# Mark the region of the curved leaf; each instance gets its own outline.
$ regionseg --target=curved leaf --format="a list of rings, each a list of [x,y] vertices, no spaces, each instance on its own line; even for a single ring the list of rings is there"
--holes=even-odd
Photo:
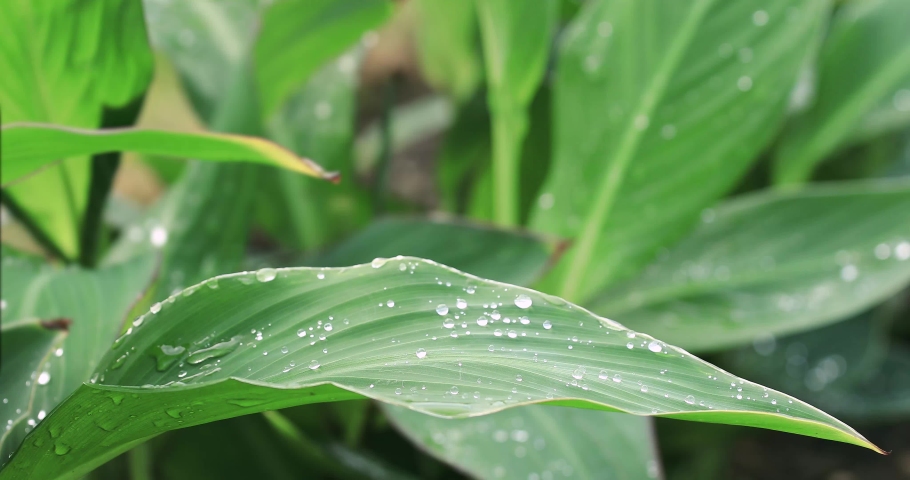
[[[3,122],[45,122],[85,128],[95,128],[103,124],[106,116],[114,117],[133,107],[142,96],[151,78],[152,70],[152,54],[147,44],[142,2],[124,1],[96,2],[71,2],[12,0],[0,3],[0,69],[0,102]],[[68,158],[22,183],[3,190],[31,219],[36,229],[67,258],[76,258],[80,246],[79,230],[83,223],[82,215],[87,205],[91,174],[90,159],[84,157]]]
[[[124,151],[155,155],[191,158],[219,162],[236,162],[243,161],[276,166],[314,177],[337,181],[337,174],[325,171],[317,164],[265,139],[248,136],[212,133],[195,133],[131,128],[99,130],[76,129],[57,125],[20,123],[3,126],[0,137],[4,154],[2,177],[5,186],[54,163],[65,157]]]
[[[402,257],[353,267],[329,269],[307,268],[270,269],[220,276],[177,293],[133,321],[133,330],[116,341],[96,371],[95,383],[86,384],[43,421],[0,474],[0,478],[25,475],[43,477],[74,476],[148,438],[162,432],[234,416],[295,405],[365,396],[442,417],[469,417],[495,412],[512,406],[543,402],[639,414],[762,427],[826,438],[880,450],[848,426],[805,403],[724,372],[678,348],[631,331],[558,298],[519,287],[480,279],[426,260]]]
[[[468,419],[440,419],[400,407],[387,406],[384,410],[399,430],[416,443],[426,446],[429,452],[476,478],[542,479],[563,476],[570,478],[608,478],[631,479],[659,478],[660,471],[656,449],[650,437],[651,428],[646,418],[607,412],[537,405],[532,405]]]
[[[745,196],[704,212],[701,225],[660,260],[649,266],[641,277],[608,289],[593,302],[593,310],[622,319],[626,324],[691,350],[713,350],[749,343],[758,338],[806,330],[849,317],[889,297],[910,283],[910,181],[902,180],[814,187],[788,193],[768,192]]]
[[[729,191],[776,132],[784,114],[788,95],[805,57],[812,49],[827,11],[827,0],[775,0],[662,2],[649,0],[588,1],[565,34],[560,49],[554,93],[554,161],[530,223],[533,228],[576,241],[541,288],[583,302],[612,282],[634,275],[663,247],[685,234],[697,219],[698,213]]]
[[[786,184],[806,181],[817,164],[836,149],[848,143],[855,131],[862,137],[906,123],[910,118],[910,33],[907,26],[910,21],[910,4],[902,0],[875,0],[845,4],[837,13],[822,51],[818,69],[819,83],[815,102],[811,108],[797,117],[782,139],[775,161],[774,177],[777,183]],[[882,114],[881,103],[890,114]],[[866,121],[862,120],[868,115],[874,115]]]

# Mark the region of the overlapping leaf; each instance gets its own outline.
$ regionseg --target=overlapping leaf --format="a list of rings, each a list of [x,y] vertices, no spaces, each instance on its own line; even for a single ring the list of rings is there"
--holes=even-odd
[[[530,223],[533,228],[577,241],[541,288],[583,302],[610,283],[634,274],[661,248],[683,235],[695,221],[699,212],[729,191],[776,132],[783,116],[786,101],[801,64],[815,42],[827,12],[826,0],[778,0],[661,2],[633,0],[587,2],[564,35],[559,55],[554,93],[554,156],[551,172]]]
[[[328,269],[308,268],[270,269],[220,276],[173,295],[134,321],[133,331],[116,341],[97,370],[97,383],[84,385],[30,434],[40,445],[28,439],[0,476],[78,474],[160,432],[244,414],[302,404],[365,396],[425,413],[448,417],[475,416],[525,404],[543,402],[666,417],[764,427],[877,448],[845,424],[796,399],[729,374],[673,346],[632,331],[563,300],[519,287],[483,280],[425,260],[403,257],[351,267]],[[99,418],[110,428],[102,430],[95,425]],[[41,461],[50,454],[55,462]]]
[[[626,324],[692,350],[713,350],[751,342],[757,338],[805,330],[849,317],[889,297],[910,283],[910,183],[905,180],[822,186],[791,193],[762,193],[731,201],[704,212],[701,225],[638,278],[607,290],[593,302],[593,310],[618,318]]]
[[[3,126],[1,135],[4,158],[2,175],[4,186],[67,157],[122,151],[129,151],[146,154],[193,158],[218,162],[231,162],[244,161],[281,167],[301,174],[328,179],[337,178],[335,174],[324,171],[318,164],[306,158],[301,158],[284,148],[260,138],[214,133],[195,133],[140,129],[85,130],[46,124],[17,123]]]

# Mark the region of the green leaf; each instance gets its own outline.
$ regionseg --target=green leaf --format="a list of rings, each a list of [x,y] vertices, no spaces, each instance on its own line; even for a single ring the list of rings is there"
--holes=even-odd
[[[418,14],[416,40],[421,69],[428,83],[438,90],[445,91],[458,101],[463,102],[470,98],[477,89],[482,78],[482,64],[477,34],[477,20],[474,1],[420,0],[415,2]]]
[[[68,335],[55,349],[54,354],[43,361],[40,373],[36,369],[24,373],[38,386],[31,391],[27,406],[15,405],[24,411],[25,418],[40,420],[46,412],[50,412],[84,382],[89,380],[94,370],[127,319],[126,315],[150,282],[157,261],[154,256],[144,256],[130,262],[95,271],[72,268],[61,269],[24,260],[7,258],[2,262],[2,296],[4,300],[3,319],[4,329],[21,321],[35,318],[50,319],[66,319],[46,324],[68,329]],[[18,431],[2,440],[3,461],[8,460],[8,454],[15,450],[25,432]],[[4,359],[2,384],[7,381],[6,375],[21,376],[23,372],[10,367]],[[4,343],[8,340],[4,331]],[[4,344],[4,355],[8,350]],[[22,387],[11,389],[16,392]]]
[[[4,32],[0,44],[0,103],[3,107],[3,123],[28,121],[53,123],[75,127],[94,128],[100,125],[104,114],[125,107],[140,98],[151,78],[152,56],[147,44],[141,2],[123,1],[95,2],[67,2],[20,0],[8,0],[0,4],[0,31]],[[83,157],[70,158],[5,191],[33,221],[36,226],[67,258],[75,258],[79,249],[79,229],[86,204],[90,177],[90,159]]]
[[[910,4],[902,0],[877,0],[866,2],[848,3],[839,9],[832,23],[829,36],[823,46],[818,67],[819,86],[815,101],[811,108],[797,117],[786,131],[776,155],[774,175],[776,184],[800,183],[808,180],[815,166],[838,148],[859,137],[868,137],[908,123],[910,119],[910,33],[906,27],[910,19]]]
[[[387,406],[384,410],[399,430],[416,443],[427,446],[428,452],[476,478],[496,478],[535,479],[562,476],[569,478],[660,478],[660,472],[657,453],[651,439],[648,419],[635,416],[581,409],[534,405],[504,411],[481,417],[452,420],[425,415],[402,407]]]
[[[210,133],[197,133],[127,128],[123,129],[93,130],[78,129],[46,124],[19,124],[6,125],[1,129],[4,158],[2,175],[4,186],[17,181],[38,170],[53,164],[61,158],[121,151],[128,151],[146,154],[183,157],[220,162],[245,161],[281,167],[299,173],[323,179],[337,180],[337,174],[325,171],[317,164],[311,160],[299,157],[286,149],[260,138],[237,135]]]
[[[636,279],[609,288],[590,305],[595,311],[621,319],[624,323],[691,350],[714,350],[752,342],[756,338],[802,331],[847,318],[892,296],[910,283],[910,224],[906,220],[910,205],[910,182],[902,180],[821,186],[794,192],[763,192],[727,202],[717,208],[705,211],[700,226]]]
[[[553,247],[546,244],[540,238],[461,222],[424,220],[415,218],[387,218],[372,223],[362,231],[327,253],[315,259],[311,264],[317,266],[339,266],[370,262],[374,258],[401,255],[430,258],[447,265],[453,265],[478,276],[516,284],[530,284],[542,274],[552,254]]]
[[[519,162],[521,147],[528,128],[527,110],[544,75],[548,58],[551,36],[556,21],[558,3],[554,0],[541,0],[531,3],[521,0],[479,0],[475,3],[481,27],[488,91],[488,103],[492,116],[494,217],[501,225],[516,225],[519,220]]]
[[[313,75],[305,85],[293,94],[270,120],[268,127],[270,136],[293,151],[320,158],[320,162],[340,172],[342,182],[337,185],[317,185],[313,182],[301,181],[298,175],[276,170],[263,171],[260,178],[260,187],[256,200],[256,217],[270,233],[291,250],[300,251],[318,248],[365,223],[371,211],[366,190],[359,187],[354,173],[351,146],[355,128],[356,92],[362,53],[358,48],[330,62]]]
[[[554,159],[530,225],[537,230],[576,240],[573,246],[541,288],[574,300],[586,300],[610,283],[637,273],[660,249],[683,235],[696,220],[699,212],[729,191],[776,132],[784,113],[789,92],[825,18],[828,4],[823,0],[777,0],[661,2],[647,0],[589,1],[565,32],[560,48],[554,91]]]
[[[302,85],[324,63],[348,49],[367,31],[379,27],[392,13],[392,4],[385,0],[280,0],[266,10],[263,17],[261,31],[255,45],[256,77],[259,83],[264,117],[269,118],[288,97]]]
[[[66,319],[55,322],[41,322],[34,319],[14,322],[4,321],[0,330],[2,330],[2,370],[0,370],[0,389],[3,393],[3,400],[0,404],[0,418],[6,426],[0,438],[0,458],[7,459],[13,453],[27,433],[32,430],[36,422],[43,420],[48,411],[43,410],[39,411],[33,407],[33,399],[50,377],[44,373],[43,367],[60,347],[66,336]]]
[[[430,414],[449,417],[477,416],[515,406],[544,402],[645,415],[763,427],[845,442],[880,451],[851,428],[803,402],[729,374],[677,348],[632,331],[563,300],[523,288],[477,278],[427,260],[400,257],[352,267],[268,269],[220,276],[175,294],[135,320],[133,330],[116,341],[96,371],[99,382],[82,386],[29,435],[49,441],[40,447],[27,439],[0,476],[75,476],[150,437],[166,431],[240,415],[301,404],[367,397]],[[109,422],[111,432],[98,429],[95,418]],[[39,460],[56,451],[65,451],[52,462]]]

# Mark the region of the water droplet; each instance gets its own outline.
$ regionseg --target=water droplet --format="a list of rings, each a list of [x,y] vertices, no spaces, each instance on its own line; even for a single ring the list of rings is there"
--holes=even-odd
[[[676,133],[676,127],[671,124],[666,124],[661,129],[661,136],[665,139],[669,140],[675,137]]]
[[[751,90],[753,83],[752,79],[748,76],[741,76],[737,81],[737,88],[744,92]]]
[[[151,229],[150,234],[150,242],[154,247],[159,248],[163,247],[167,243],[168,237],[168,232],[164,227],[160,226],[156,226]]]
[[[71,449],[71,447],[65,444],[59,442],[55,444],[54,453],[60,456],[65,455],[69,453]]]
[[[612,379],[613,381],[614,382],[619,383],[623,380],[622,379],[620,374],[615,374]]]
[[[37,381],[39,385],[47,385],[50,381],[50,376],[49,372],[45,371],[39,374]]]
[[[524,325],[528,325],[530,323],[530,319],[526,316],[522,316],[518,318],[518,320],[519,322]]]
[[[449,310],[447,306],[445,304],[441,304],[436,307],[436,313],[441,316],[443,316],[447,314]]]
[[[685,397],[685,401],[686,403],[691,405],[695,403],[695,399],[694,396],[690,395],[689,395]]]
[[[503,333],[501,329],[498,329],[494,330],[494,336],[498,336],[496,337],[502,336]]]
[[[262,268],[256,272],[256,277],[258,281],[263,282],[268,282],[274,280],[277,274],[276,270],[272,268]]]
[[[896,245],[894,250],[895,258],[901,261],[904,261],[910,259],[910,242],[902,241]]]
[[[315,370],[319,368],[320,366],[320,364],[318,360],[313,360],[309,363],[309,367],[311,370]]]
[[[764,10],[756,10],[752,16],[752,20],[755,25],[760,27],[765,25],[768,23],[769,17],[768,13]]]
[[[627,348],[629,349],[633,349],[634,347],[634,346],[632,342],[628,342],[626,345]]]
[[[396,388],[394,392],[395,392],[396,395],[401,395],[402,391],[402,389],[400,388]]]
[[[585,368],[580,366],[574,370],[572,374],[572,377],[576,379],[582,379],[585,373]]]
[[[889,258],[891,254],[891,247],[885,243],[881,243],[876,246],[874,250],[875,257],[881,260],[885,260]]]
[[[281,353],[283,354],[287,354],[289,351],[288,347],[284,346],[283,345],[280,349]]]
[[[395,302],[391,299],[386,302],[387,307],[389,307],[390,308],[395,306]]]
[[[481,316],[477,318],[476,322],[478,326],[485,326],[488,324],[488,320],[485,316]]]
[[[306,329],[304,328],[298,329],[297,336],[303,338],[307,336]]]
[[[156,367],[158,371],[166,371],[180,359],[185,351],[185,347],[179,345],[174,346],[163,344],[152,350],[152,355],[156,360]]]
[[[150,311],[152,314],[156,314],[160,312],[162,306],[160,302],[154,304],[150,307]]]
[[[317,273],[317,279],[321,280],[325,278],[325,274],[320,272],[321,273]]]
[[[514,304],[518,307],[522,309],[526,309],[532,306],[532,299],[526,295],[522,294],[515,297]]]
[[[450,391],[450,393],[454,395],[457,394],[458,394],[459,390],[457,386],[452,386],[449,391]]]
[[[646,385],[642,385],[640,388],[640,391],[643,393],[647,393],[648,391],[648,387]]]
[[[462,310],[466,308],[467,308],[467,304],[466,300],[459,298],[457,299],[456,300],[456,306],[457,308]]]
[[[660,353],[662,350],[662,346],[659,342],[655,341],[651,341],[648,345],[649,350],[656,353]]]
[[[418,348],[416,352],[416,356],[421,359],[426,357],[427,353],[425,349],[423,348]]]
[[[516,375],[516,381],[521,382],[522,382],[523,379],[521,375]]]
[[[446,318],[443,322],[444,327],[449,329],[454,328],[455,323],[453,319],[451,318]]]
[[[514,330],[509,330],[507,334],[509,338],[516,338],[517,336],[517,332]]]
[[[490,315],[491,317],[494,321],[499,320],[502,318],[500,312],[497,310],[493,310]]]
[[[58,357],[62,357],[62,356],[64,352],[62,348],[59,348],[55,350],[55,356]]]
[[[552,324],[550,320],[545,320],[542,325],[543,325],[544,329],[546,329],[548,330],[552,328]]]
[[[851,264],[842,266],[840,273],[841,278],[846,282],[850,282],[855,281],[858,276],[859,272],[856,266]]]
[[[375,258],[371,263],[372,268],[379,268],[383,266],[386,263],[387,259],[383,258]]]
[[[199,350],[190,354],[191,355],[187,358],[187,362],[194,365],[202,362],[208,359],[221,357],[230,353],[237,348],[241,338],[240,336],[233,336],[230,340],[218,343],[210,347]]]

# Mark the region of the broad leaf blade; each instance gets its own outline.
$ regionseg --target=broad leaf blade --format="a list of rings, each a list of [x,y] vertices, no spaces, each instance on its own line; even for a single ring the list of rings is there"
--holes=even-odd
[[[593,310],[619,318],[627,324],[692,350],[714,350],[752,342],[757,338],[806,330],[849,317],[889,297],[910,283],[910,182],[904,180],[823,186],[790,193],[765,192],[734,200],[704,213],[701,225],[638,278],[607,290],[593,302]]]
[[[86,470],[132,445],[161,432],[243,414],[301,404],[364,396],[446,418],[476,416],[520,405],[545,402],[646,415],[764,427],[841,441],[881,451],[846,425],[803,402],[729,374],[673,346],[631,331],[563,300],[519,287],[480,279],[430,261],[403,257],[351,267],[329,269],[307,268],[270,269],[220,276],[177,293],[134,321],[133,331],[116,341],[98,369],[98,384],[84,385],[30,435],[39,438],[59,429],[54,443],[73,453],[55,462],[39,462],[44,455],[54,455],[54,445],[35,446],[27,441],[0,476],[31,474],[46,477]],[[103,418],[117,427],[101,438],[91,418]]]
[[[307,158],[302,158],[278,145],[257,137],[211,133],[196,133],[143,129],[129,129],[87,130],[47,124],[20,124],[5,125],[2,129],[2,146],[4,153],[2,177],[5,186],[22,178],[65,157],[88,155],[120,151],[128,151],[145,154],[192,158],[217,162],[236,162],[241,161],[276,166],[306,175],[330,180],[337,179],[337,175],[323,170],[319,165]]]
[[[445,0],[420,0],[415,3],[418,11],[417,46],[421,69],[428,82],[437,89],[448,93],[457,100],[463,102],[470,98],[479,85],[483,73],[477,33],[477,20],[474,1],[470,0],[453,2]]]
[[[264,117],[269,118],[287,98],[303,84],[324,63],[348,49],[367,31],[381,25],[391,13],[392,4],[386,0],[280,0],[267,9],[263,15],[261,32],[255,46],[256,76],[259,83]]]
[[[0,418],[6,426],[0,438],[0,459],[8,459],[37,422],[43,420],[47,412],[33,407],[33,402],[38,390],[46,385],[49,378],[43,367],[61,346],[66,336],[65,322],[55,323],[62,328],[51,328],[56,324],[39,322],[35,320],[12,322],[4,321],[2,327],[2,370],[0,370],[0,389],[3,393],[3,400],[0,404]]]
[[[4,122],[38,121],[93,129],[101,124],[104,113],[125,107],[140,98],[151,78],[152,56],[147,44],[141,2],[33,2],[29,0],[11,0],[0,3],[0,30],[5,33],[0,40],[0,98]],[[43,233],[67,258],[75,258],[79,248],[79,233],[90,180],[89,158],[81,157],[69,158],[22,183],[4,190],[29,216]]]
[[[809,177],[815,166],[836,149],[848,143],[853,135],[868,136],[910,122],[910,81],[910,31],[906,28],[910,20],[910,4],[901,0],[878,0],[845,4],[837,13],[820,56],[818,71],[819,83],[815,102],[810,109],[798,116],[786,131],[775,160],[775,181],[780,184],[805,182]],[[881,107],[882,103],[893,114],[882,117]],[[863,121],[864,117],[877,113],[873,118]]]
[[[660,471],[655,447],[650,437],[649,419],[635,416],[589,410],[533,405],[468,419],[441,419],[400,407],[387,406],[384,410],[399,430],[416,443],[426,446],[429,452],[476,478],[550,478],[561,476],[572,478],[658,478]]]
[[[819,33],[828,6],[824,0],[778,0],[662,2],[633,0],[587,2],[565,34],[559,56],[554,95],[554,160],[530,224],[534,229],[577,240],[542,288],[574,300],[585,301],[608,284],[636,273],[659,249],[683,235],[697,218],[698,212],[729,191],[776,132],[785,110],[787,97],[803,61]]]
[[[50,412],[84,382],[88,381],[100,360],[118,334],[132,305],[136,302],[150,282],[157,260],[154,256],[144,256],[123,264],[96,271],[76,269],[60,269],[27,261],[5,258],[2,266],[4,307],[3,324],[34,318],[53,319],[63,318],[71,322],[68,326],[68,334],[54,353],[43,363],[41,372],[34,371],[27,372],[38,385],[28,405],[30,418],[36,420],[39,412]],[[17,445],[7,438],[2,446],[4,452],[13,452]]]

